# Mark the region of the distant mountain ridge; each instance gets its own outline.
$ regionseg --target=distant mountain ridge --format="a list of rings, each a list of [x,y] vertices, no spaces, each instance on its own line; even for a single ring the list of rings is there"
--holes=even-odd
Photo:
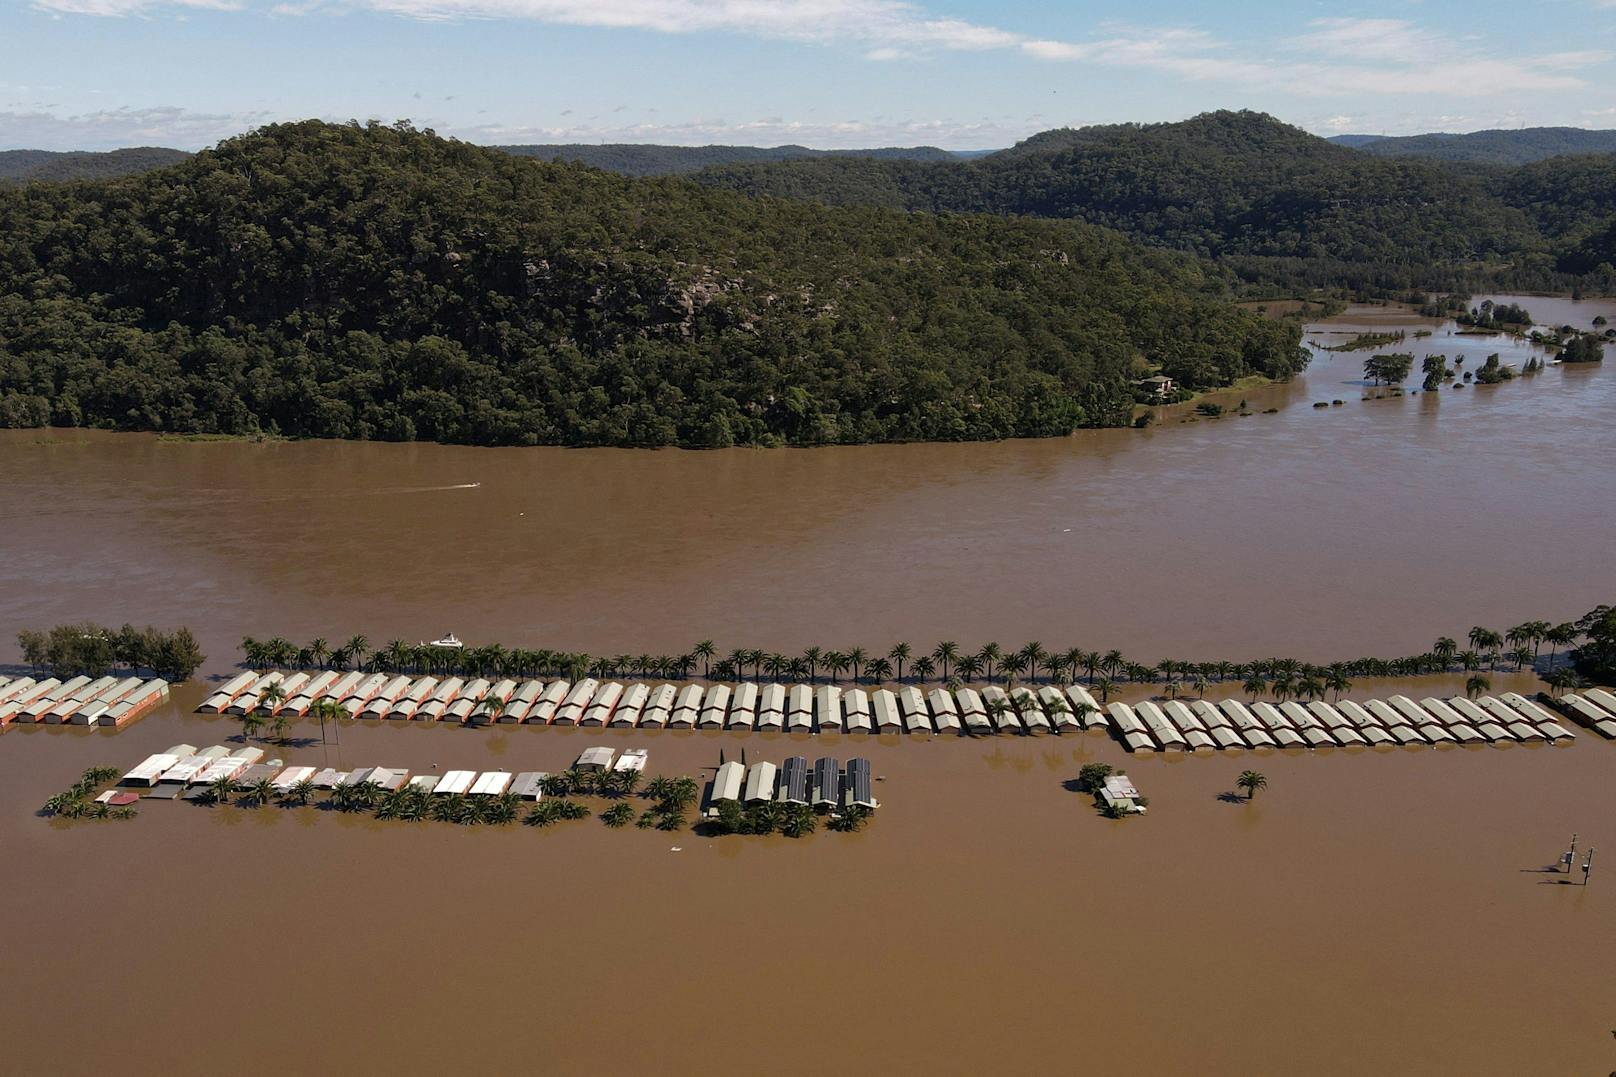
[[[1042,132],[998,153],[970,161],[926,162],[836,158],[718,166],[696,174],[695,181],[752,195],[918,211],[1082,220],[1118,230],[1138,240],[1214,259],[1259,290],[1343,287],[1389,294],[1425,289],[1616,287],[1616,255],[1601,236],[1616,210],[1616,159],[1600,155],[1563,156],[1519,167],[1455,167],[1447,162],[1373,153],[1326,140],[1262,113],[1219,111],[1172,123],[1108,125]],[[1597,274],[1600,279],[1572,282],[1565,275]]]
[[[1599,153],[1616,153],[1616,130],[1595,130],[1567,127],[1535,127],[1512,130],[1493,129],[1467,133],[1430,133],[1407,136],[1384,136],[1361,134],[1345,134],[1332,137],[1328,141],[1382,157],[1417,157],[1456,163],[1513,166],[1529,164],[1559,156]]]
[[[834,157],[859,157],[883,160],[950,161],[966,157],[932,146],[834,150],[820,150],[793,144],[770,147],[711,145],[693,147],[650,144],[617,143],[613,144],[561,144],[497,145],[488,147],[518,156],[536,157],[545,160],[578,163],[632,176],[673,175],[687,174],[709,167],[733,164],[770,163],[792,159]]]
[[[12,150],[0,151],[0,183],[39,181],[49,182],[114,178],[141,173],[188,159],[192,155],[185,151],[159,147],[132,147],[102,152],[78,151]]]

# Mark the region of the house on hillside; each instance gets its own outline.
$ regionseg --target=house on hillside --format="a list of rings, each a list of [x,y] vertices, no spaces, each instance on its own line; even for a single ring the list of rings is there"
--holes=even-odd
[[[1160,399],[1165,399],[1174,393],[1178,387],[1172,378],[1162,375],[1156,375],[1136,381],[1135,385]]]

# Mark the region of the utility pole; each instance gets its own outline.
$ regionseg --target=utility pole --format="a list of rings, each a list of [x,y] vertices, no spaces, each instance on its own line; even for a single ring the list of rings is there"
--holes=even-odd
[[[1560,863],[1563,869],[1566,873],[1570,873],[1574,867],[1577,839],[1577,835],[1574,833],[1571,840],[1569,850],[1561,856]]]
[[[1586,887],[1591,870],[1591,866],[1594,855],[1594,850],[1591,846],[1586,855],[1582,868],[1583,878],[1582,885]]]

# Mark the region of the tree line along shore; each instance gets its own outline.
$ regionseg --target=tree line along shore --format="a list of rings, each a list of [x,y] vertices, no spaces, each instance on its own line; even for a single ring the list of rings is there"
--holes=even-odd
[[[321,637],[301,646],[281,637],[242,640],[244,663],[248,668],[353,669],[400,674],[579,678],[628,676],[725,681],[768,677],[803,682],[941,682],[952,686],[992,680],[1069,683],[1082,678],[1105,699],[1122,684],[1161,684],[1169,694],[1204,692],[1211,683],[1238,683],[1251,695],[1310,698],[1347,691],[1354,678],[1417,677],[1461,672],[1480,675],[1487,671],[1536,666],[1547,648],[1545,677],[1554,687],[1575,688],[1586,678],[1616,677],[1616,611],[1604,604],[1575,622],[1528,621],[1503,631],[1476,625],[1462,639],[1441,636],[1426,653],[1396,658],[1367,657],[1319,665],[1290,658],[1197,662],[1166,658],[1152,663],[1133,661],[1117,650],[1051,649],[1036,641],[1010,649],[992,641],[973,649],[945,640],[928,649],[900,642],[886,649],[808,647],[798,655],[743,647],[721,652],[713,640],[704,640],[678,655],[622,654],[608,656],[549,649],[508,648],[499,644],[463,648],[392,641],[373,649],[367,636],[355,635],[336,645]],[[1571,664],[1556,664],[1564,651]]]

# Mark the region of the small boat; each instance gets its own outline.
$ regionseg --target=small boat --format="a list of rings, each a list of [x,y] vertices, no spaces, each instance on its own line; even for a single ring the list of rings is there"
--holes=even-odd
[[[464,644],[451,632],[446,634],[442,638],[428,642],[423,642],[420,646],[440,647],[458,649],[464,649]]]

